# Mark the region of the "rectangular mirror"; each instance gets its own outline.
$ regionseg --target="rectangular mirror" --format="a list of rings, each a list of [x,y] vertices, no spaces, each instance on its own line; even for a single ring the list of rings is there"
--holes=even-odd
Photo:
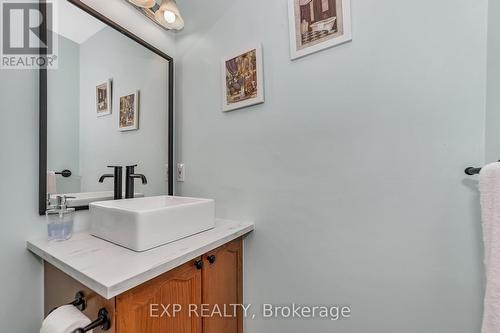
[[[44,214],[47,208],[57,203],[57,197],[67,196],[67,206],[87,210],[90,202],[135,197],[173,194],[173,159],[173,59],[79,1],[58,1],[54,16],[53,31],[46,31],[56,39],[58,67],[53,69],[41,69],[40,77],[40,214]]]

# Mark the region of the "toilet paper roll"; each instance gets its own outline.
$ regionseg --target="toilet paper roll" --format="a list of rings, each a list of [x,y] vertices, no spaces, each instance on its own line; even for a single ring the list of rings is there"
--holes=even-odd
[[[86,326],[91,323],[91,320],[75,307],[72,305],[66,305],[60,307],[55,310],[44,320],[41,328],[39,333],[71,333],[78,328],[82,328]]]

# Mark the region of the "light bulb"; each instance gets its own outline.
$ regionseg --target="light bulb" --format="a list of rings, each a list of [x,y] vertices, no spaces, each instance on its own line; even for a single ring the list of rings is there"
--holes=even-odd
[[[155,20],[161,25],[167,29],[172,30],[179,30],[183,29],[184,25],[184,21],[180,13],[175,0],[162,0],[160,7],[154,14]]]
[[[172,11],[166,10],[164,13],[164,17],[167,23],[171,24],[175,22],[176,20],[176,15]]]

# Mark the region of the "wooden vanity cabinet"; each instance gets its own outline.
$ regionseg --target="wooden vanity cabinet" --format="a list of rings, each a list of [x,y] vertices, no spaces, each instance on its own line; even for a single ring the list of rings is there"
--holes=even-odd
[[[229,243],[209,253],[205,257],[205,265],[202,271],[203,281],[202,296],[203,304],[207,304],[214,310],[215,305],[224,314],[230,315],[231,317],[212,316],[203,318],[203,333],[243,333],[243,319],[241,306],[233,307],[242,303],[243,295],[242,280],[242,240]],[[233,316],[235,308],[236,310],[236,317]]]
[[[227,244],[126,292],[110,300],[106,300],[47,263],[45,275],[45,306],[46,314],[55,306],[66,303],[80,290],[92,298],[88,300],[89,310],[85,312],[92,320],[100,307],[107,307],[112,319],[112,329],[106,332],[119,333],[243,333],[243,320],[241,307],[237,307],[236,316],[222,317],[218,315],[222,310],[222,316],[234,313],[235,305],[242,303],[242,240],[238,239]],[[216,316],[209,316],[214,312]]]
[[[202,296],[202,272],[194,264],[195,260],[175,269],[137,287],[121,295],[116,297],[116,304],[117,332],[124,333],[136,333],[140,332],[157,333],[169,332],[202,333],[202,328],[201,318],[189,315],[189,308],[190,304],[201,306]],[[180,312],[174,314],[173,305],[179,305],[181,308]]]

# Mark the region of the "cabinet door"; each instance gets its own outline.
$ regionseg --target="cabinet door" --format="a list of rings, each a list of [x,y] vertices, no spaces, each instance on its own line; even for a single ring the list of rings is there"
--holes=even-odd
[[[242,304],[242,240],[239,239],[208,253],[204,256],[203,281],[203,304],[210,305],[212,315],[208,317],[203,316],[203,333],[243,333],[243,324],[242,311],[241,307],[237,307],[236,316],[224,317],[224,314],[228,315],[233,313],[233,305]],[[222,312],[223,316],[218,315],[217,307]]]
[[[202,271],[196,267],[194,262],[190,262],[185,265],[164,274],[117,297],[116,302],[117,333],[201,333],[202,322],[198,316],[189,316],[189,308],[191,304],[200,306],[202,297],[201,288]],[[176,304],[181,305],[182,311],[174,315],[172,306]],[[163,311],[168,307],[168,312]]]

